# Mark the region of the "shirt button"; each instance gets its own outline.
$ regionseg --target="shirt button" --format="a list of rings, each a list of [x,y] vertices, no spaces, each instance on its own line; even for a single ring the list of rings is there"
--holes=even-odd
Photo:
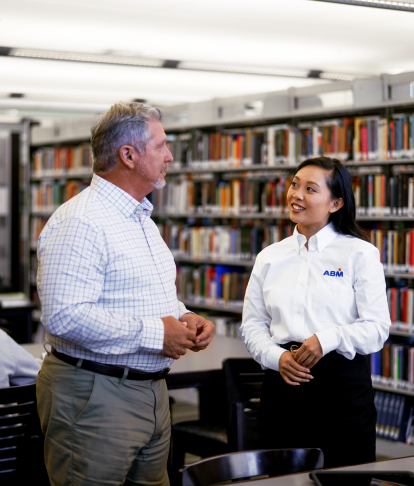
[[[296,340],[298,343],[300,341],[300,337],[297,337]]]
[[[305,258],[304,261],[307,262],[308,260],[308,258]]]
[[[297,313],[299,314],[301,312],[300,309],[297,309]]]
[[[302,282],[300,282],[300,286],[303,286],[305,284]]]

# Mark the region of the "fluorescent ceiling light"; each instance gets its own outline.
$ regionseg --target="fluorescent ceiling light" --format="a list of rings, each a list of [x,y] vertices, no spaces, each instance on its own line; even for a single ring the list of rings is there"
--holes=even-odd
[[[49,94],[25,93],[18,98],[24,98],[24,100],[45,101],[52,101],[75,102],[99,103],[108,104],[113,104],[120,101],[130,102],[131,101],[136,101],[145,102],[145,100],[138,99],[134,99],[126,97],[122,100],[118,97],[105,98],[89,96],[88,97],[79,95],[80,96],[75,95],[71,96],[66,94]],[[0,94],[0,104],[4,99],[17,98],[11,94]]]
[[[75,112],[94,113],[101,113],[109,109],[112,103],[101,103],[65,101],[32,100],[23,98],[6,98],[4,99],[0,99],[0,109],[23,110],[36,110],[59,111]]]
[[[366,75],[357,74],[331,73],[315,70],[258,66],[239,65],[191,61],[164,60],[144,58],[123,56],[76,53],[30,49],[0,47],[0,55],[5,56],[46,60],[65,61],[133,66],[142,67],[165,68],[195,71],[204,71],[234,74],[241,74],[271,76],[301,78],[320,78],[333,81],[344,80],[350,81],[357,78],[366,77]]]
[[[330,80],[347,81],[351,81],[357,78],[361,77],[362,76],[358,76],[340,73],[336,73],[322,72],[319,76],[320,78]]]
[[[226,65],[217,63],[199,62],[195,62],[183,61],[185,62],[180,62],[179,67],[181,69],[223,72],[228,72],[244,74],[257,74],[278,76],[297,77],[308,77],[309,71],[307,70],[284,69],[267,67],[252,67],[237,65]]]
[[[7,55],[15,57],[32,58],[58,60],[94,63],[114,64],[149,67],[162,67],[165,62],[159,60],[108,55],[101,55],[80,53],[76,53],[30,49],[11,48],[9,54]]]
[[[336,3],[352,5],[359,6],[372,7],[389,9],[405,11],[414,12],[414,2],[400,2],[389,0],[315,0],[318,1],[322,1],[332,3]]]
[[[8,94],[12,93],[25,95],[23,98],[9,98],[17,101],[27,99],[45,100],[52,98],[57,101],[82,101],[111,103],[115,100],[124,100],[145,99],[149,104],[160,105],[196,102],[218,98],[283,90],[293,87],[312,86],[331,82],[322,79],[291,77],[263,76],[251,74],[233,74],[221,72],[207,72],[176,69],[157,69],[153,68],[93,63],[83,63],[0,56],[0,92]]]

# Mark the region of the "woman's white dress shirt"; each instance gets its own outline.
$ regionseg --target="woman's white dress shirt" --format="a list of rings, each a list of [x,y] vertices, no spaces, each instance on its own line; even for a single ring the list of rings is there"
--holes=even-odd
[[[243,311],[242,330],[243,339],[250,353],[263,367],[278,370],[280,356],[285,350],[278,345],[293,341],[303,342],[316,333],[325,355],[333,350],[352,360],[356,354],[369,354],[380,350],[388,337],[391,324],[387,302],[384,272],[377,248],[369,243],[357,238],[338,234],[330,223],[309,239],[308,251],[305,246],[306,238],[295,229],[293,235],[264,249],[257,257],[246,292]]]

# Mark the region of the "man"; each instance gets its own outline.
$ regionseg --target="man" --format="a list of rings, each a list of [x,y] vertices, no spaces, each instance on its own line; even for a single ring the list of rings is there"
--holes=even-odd
[[[23,348],[12,339],[7,333],[0,329],[0,388],[6,388],[10,386],[18,386],[25,385],[36,382],[37,377],[40,367],[38,361]]]
[[[174,160],[168,148],[159,110],[139,103],[118,103],[102,116],[90,132],[94,162],[94,174],[90,187],[60,207],[50,219],[39,237],[38,248],[38,287],[47,339],[53,350],[46,358],[37,380],[38,409],[45,438],[45,461],[52,486],[118,484],[169,485],[166,469],[170,435],[168,393],[164,379],[172,362],[190,349],[196,351],[206,348],[212,337],[214,324],[190,312],[177,300],[175,284],[176,270],[172,255],[150,217],[153,207],[145,196],[155,188],[162,188],[168,163]]]

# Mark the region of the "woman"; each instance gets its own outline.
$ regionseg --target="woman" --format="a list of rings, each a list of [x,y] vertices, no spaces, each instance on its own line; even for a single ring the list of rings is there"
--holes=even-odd
[[[244,304],[242,329],[243,339],[251,355],[266,369],[262,392],[263,425],[265,446],[271,448],[319,447],[323,450],[326,467],[375,461],[375,433],[376,413],[369,367],[365,355],[380,350],[389,334],[390,319],[386,297],[384,274],[377,249],[369,243],[361,228],[355,222],[355,205],[350,176],[345,166],[335,159],[322,157],[308,160],[299,165],[287,194],[287,201],[291,220],[296,224],[293,235],[264,249],[257,257],[248,286]]]

